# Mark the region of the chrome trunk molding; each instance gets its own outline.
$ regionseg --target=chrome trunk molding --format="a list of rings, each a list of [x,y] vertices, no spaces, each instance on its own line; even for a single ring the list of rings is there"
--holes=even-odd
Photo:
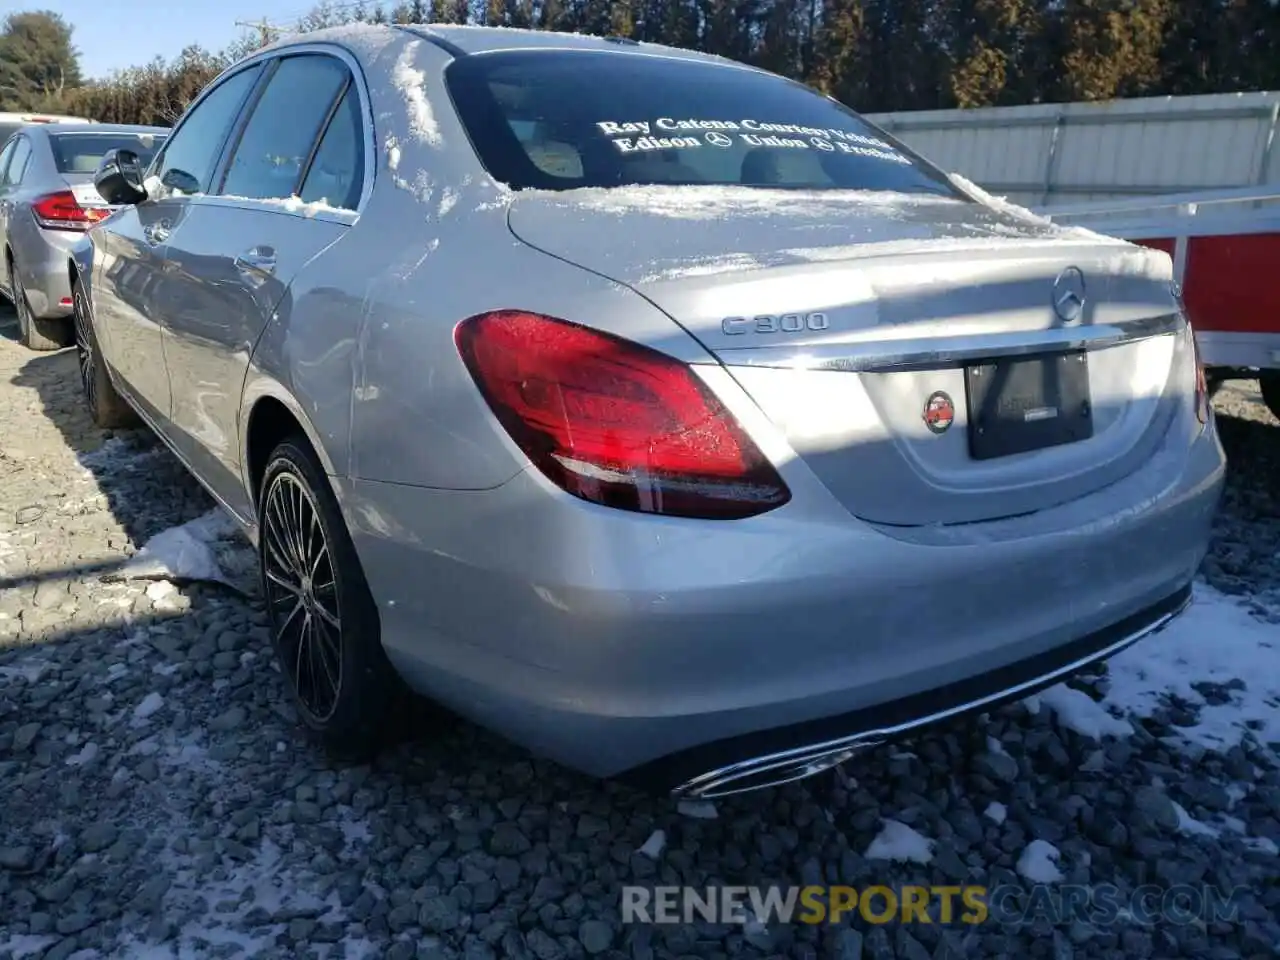
[[[718,355],[725,365],[856,372],[884,372],[947,367],[985,359],[1082,349],[1091,350],[1178,332],[1186,326],[1186,319],[1180,311],[1120,324],[1104,324],[1060,327],[1036,331],[978,333],[944,337],[851,340],[800,347],[794,345],[753,348],[728,348],[719,350]],[[869,337],[875,334],[875,329],[864,332]]]

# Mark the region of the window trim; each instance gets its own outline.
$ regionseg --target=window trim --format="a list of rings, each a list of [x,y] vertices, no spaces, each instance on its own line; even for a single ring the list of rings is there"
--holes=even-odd
[[[3,174],[4,179],[0,186],[15,188],[21,186],[21,177],[25,175],[34,153],[34,146],[29,136],[24,133],[20,132],[13,136],[13,144],[14,152],[10,154],[9,161]],[[9,180],[9,171],[13,165],[13,159],[18,148],[24,144],[28,147],[22,170],[19,174],[19,180],[15,181]]]
[[[196,110],[205,103],[213,93],[236,76],[258,67],[256,62],[236,66],[225,71],[212,81],[188,107],[167,138],[162,148],[156,154],[144,175],[144,180],[152,176],[158,176],[171,146]],[[262,81],[261,70],[259,75],[238,107],[229,131],[225,133],[214,153],[215,161],[211,176],[215,176],[222,163],[230,130],[234,130],[250,98],[254,96]],[[166,200],[188,199],[184,197],[167,197]]]
[[[6,181],[7,168],[12,156],[11,146],[16,150],[16,133],[7,138],[3,144],[0,144],[0,186],[5,185]]]
[[[293,185],[292,195],[297,195],[300,191],[310,164],[334,114],[353,79],[350,67],[339,58],[325,53],[301,53],[291,50],[272,58],[262,80],[255,90],[251,102],[247,102],[236,126],[234,139],[228,142],[220,161],[216,190],[209,191],[211,196],[223,196],[231,167],[244,135],[271,81],[286,60],[309,56],[319,56],[338,61],[344,69],[344,79],[335,99],[325,112],[300,171],[300,175]]]
[[[204,194],[183,198],[195,206],[214,206],[270,212],[279,215],[332,222],[347,225],[354,223],[367,207],[374,189],[377,154],[376,128],[366,75],[358,59],[346,48],[329,41],[304,41],[254,54],[236,67],[236,71],[267,62],[305,53],[320,53],[336,57],[348,68],[349,77],[348,90],[353,84],[358,92],[363,133],[362,181],[357,208],[353,211],[344,209],[320,210],[308,214],[290,210],[281,205],[265,205],[263,201],[247,199],[233,199],[217,194]],[[219,168],[228,163],[231,153],[224,148],[219,161]],[[315,142],[317,148],[324,131],[320,131]]]
[[[310,173],[316,157],[353,83],[353,78],[348,70],[346,80],[328,110],[319,127],[317,135],[300,169],[299,177],[294,186],[293,194],[300,197]]]
[[[220,196],[225,187],[225,182],[229,173],[232,161],[239,147],[246,129],[271,79],[276,73],[283,58],[270,58],[265,60],[257,81],[247,97],[231,127],[229,134],[222,147],[211,178],[210,189],[204,192],[206,196]]]

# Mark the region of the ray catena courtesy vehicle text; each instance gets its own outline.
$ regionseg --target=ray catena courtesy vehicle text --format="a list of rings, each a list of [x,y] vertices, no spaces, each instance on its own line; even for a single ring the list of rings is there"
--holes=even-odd
[[[626,775],[684,796],[713,796],[808,776],[915,726],[1032,691],[1158,630],[1186,606],[1222,486],[1223,458],[1167,255],[995,207],[838,104],[794,82],[716,58],[628,41],[479,28],[363,26],[310,34],[266,48],[223,73],[191,106],[148,168],[127,150],[106,157],[95,182],[119,210],[91,230],[68,264],[86,400],[100,425],[143,419],[178,455],[257,543],[278,659],[305,725],[344,751],[377,742],[403,689],[422,693],[550,758],[599,777]]]

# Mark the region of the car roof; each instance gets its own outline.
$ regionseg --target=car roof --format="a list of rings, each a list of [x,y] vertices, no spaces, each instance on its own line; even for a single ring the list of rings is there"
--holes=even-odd
[[[669,46],[638,41],[620,37],[603,37],[583,34],[515,28],[462,25],[433,24],[406,26],[408,31],[427,38],[438,37],[466,54],[484,53],[502,50],[541,49],[551,48],[643,53],[720,61],[724,58]]]
[[[39,124],[55,123],[59,124],[70,123],[93,123],[87,118],[37,112],[0,112],[0,121],[7,122],[20,121],[24,123]]]
[[[76,133],[95,134],[129,133],[159,135],[163,136],[171,133],[171,129],[166,127],[88,122],[66,122],[56,124],[56,129],[48,132],[60,134]],[[32,126],[48,127],[48,124],[33,124]]]
[[[618,37],[604,37],[582,34],[518,28],[466,25],[435,24],[385,25],[361,24],[337,26],[285,37],[259,52],[273,51],[284,47],[317,42],[334,42],[349,47],[358,57],[363,46],[358,40],[372,38],[381,34],[388,39],[408,35],[422,38],[441,46],[456,57],[500,51],[551,49],[572,49],[670,57],[745,67],[735,61],[716,55]]]

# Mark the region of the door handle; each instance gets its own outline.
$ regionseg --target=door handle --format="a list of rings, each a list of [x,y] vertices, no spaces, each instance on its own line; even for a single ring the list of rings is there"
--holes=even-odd
[[[161,221],[156,223],[146,225],[143,229],[143,236],[148,243],[153,245],[165,242],[168,238],[170,234],[170,227],[168,221]]]
[[[242,253],[236,257],[235,264],[238,270],[246,270],[269,275],[274,273],[277,263],[276,252],[272,247],[258,246]]]

